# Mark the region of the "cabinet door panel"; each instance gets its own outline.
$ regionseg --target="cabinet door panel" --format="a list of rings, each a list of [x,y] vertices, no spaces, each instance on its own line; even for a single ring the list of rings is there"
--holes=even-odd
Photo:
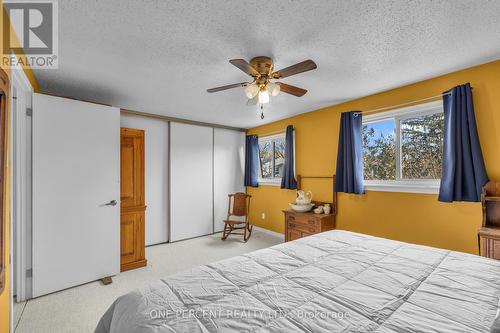
[[[144,206],[144,181],[145,177],[144,172],[144,131],[135,129],[121,128],[120,158],[121,162],[120,168],[121,172],[121,191],[120,195],[121,201],[121,208]]]
[[[126,204],[127,201],[133,200],[134,194],[134,177],[133,168],[129,167],[134,164],[134,149],[132,144],[126,144],[122,143],[120,157],[121,155],[121,198],[122,204]]]
[[[136,250],[137,228],[138,218],[137,214],[133,213],[126,213],[121,215],[121,262],[124,263],[130,262],[135,260],[136,256]]]
[[[138,212],[126,212],[121,214],[120,244],[121,252],[121,270],[124,271],[131,269],[145,266],[147,262],[145,258],[144,235],[144,218],[145,214],[143,210]]]

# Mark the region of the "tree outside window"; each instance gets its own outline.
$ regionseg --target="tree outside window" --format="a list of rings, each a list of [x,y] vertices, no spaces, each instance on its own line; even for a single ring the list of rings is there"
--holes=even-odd
[[[364,179],[368,181],[429,180],[437,180],[441,178],[444,126],[444,119],[442,108],[438,110],[434,109],[425,110],[414,113],[406,114],[402,111],[399,115],[391,112],[390,117],[373,120],[364,121],[362,135],[364,170]]]
[[[280,182],[283,175],[283,171],[285,155],[285,134],[277,136],[259,138],[260,178],[260,182]]]

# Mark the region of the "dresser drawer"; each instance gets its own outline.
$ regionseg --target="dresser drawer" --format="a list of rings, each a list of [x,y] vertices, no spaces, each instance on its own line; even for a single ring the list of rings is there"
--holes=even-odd
[[[287,222],[291,222],[296,224],[300,224],[308,226],[319,226],[321,222],[317,219],[311,216],[303,215],[289,215],[287,219]]]
[[[288,224],[287,226],[289,230],[295,230],[308,233],[315,233],[320,232],[320,227],[317,225],[309,225],[300,223],[292,222],[288,222]]]
[[[284,211],[285,236],[285,240],[289,241],[315,234],[321,232],[334,229],[335,227],[335,214],[314,214],[313,212],[299,213],[289,210]]]

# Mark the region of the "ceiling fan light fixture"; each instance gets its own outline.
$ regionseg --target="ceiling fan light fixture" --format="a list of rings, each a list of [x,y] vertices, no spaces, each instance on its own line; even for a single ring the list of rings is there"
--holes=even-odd
[[[246,97],[249,99],[251,99],[255,97],[259,92],[259,86],[255,84],[250,84],[244,89]]]
[[[258,94],[258,102],[261,104],[265,104],[269,103],[269,92],[267,90],[263,89],[264,90],[260,90]]]
[[[278,95],[280,92],[280,86],[279,84],[270,82],[271,83],[268,83],[266,88],[270,95],[274,97]]]
[[[207,89],[208,94],[240,87],[244,87],[244,92],[248,100],[246,104],[249,106],[260,104],[261,114],[261,118],[264,119],[263,110],[263,105],[270,103],[270,96],[276,96],[281,92],[298,97],[301,97],[307,93],[307,90],[281,82],[271,82],[271,80],[277,80],[301,73],[316,69],[317,65],[311,60],[306,60],[273,72],[273,61],[270,57],[262,56],[252,58],[249,63],[243,59],[231,59],[229,62],[246,74],[251,77],[252,82],[243,82]]]

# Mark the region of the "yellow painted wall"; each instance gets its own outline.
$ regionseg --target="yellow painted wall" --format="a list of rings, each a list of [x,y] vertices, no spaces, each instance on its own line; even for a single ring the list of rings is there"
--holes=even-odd
[[[11,297],[10,282],[11,267],[8,265],[6,271],[6,286],[0,297],[0,333],[5,333],[9,332],[10,326],[10,301]],[[7,227],[6,230],[6,252],[5,254],[6,258],[10,258],[10,189],[10,168],[7,168],[7,172],[5,176],[6,181],[5,204],[4,203],[5,211],[3,213],[6,218]],[[27,68],[23,70],[30,81],[32,86],[35,91],[39,91],[39,85],[31,69]],[[0,36],[3,36],[3,29],[4,25],[3,18],[4,15],[0,15]],[[10,156],[10,142],[7,142],[7,156]],[[0,67],[5,70],[9,76],[10,72],[9,68],[5,68],[1,63]],[[10,102],[6,109],[10,116]],[[0,4],[3,13],[4,10],[2,1],[0,0]],[[11,119],[9,115],[7,119]],[[10,127],[9,125],[8,131],[10,131]],[[5,23],[10,25],[10,22]],[[9,166],[10,162],[6,164]]]
[[[482,149],[488,174],[490,179],[500,179],[500,60],[366,97],[311,112],[248,130],[250,134],[263,134],[283,129],[290,124],[296,128],[296,173],[309,176],[330,175],[335,173],[340,113],[344,111],[373,109],[420,99],[439,94],[459,84],[470,82],[473,87],[473,93],[476,116]],[[481,223],[481,208],[479,203],[442,203],[437,201],[437,195],[382,192],[368,191],[365,195],[359,196],[339,193],[337,228],[410,242],[472,253],[477,253],[477,229]],[[254,225],[283,233],[284,227],[282,210],[295,199],[295,191],[283,190],[273,186],[261,186],[257,188],[247,188],[248,193],[252,195],[251,220]],[[331,201],[331,180],[303,180],[303,188],[313,191],[315,200]],[[266,213],[266,220],[261,219],[261,213]]]

